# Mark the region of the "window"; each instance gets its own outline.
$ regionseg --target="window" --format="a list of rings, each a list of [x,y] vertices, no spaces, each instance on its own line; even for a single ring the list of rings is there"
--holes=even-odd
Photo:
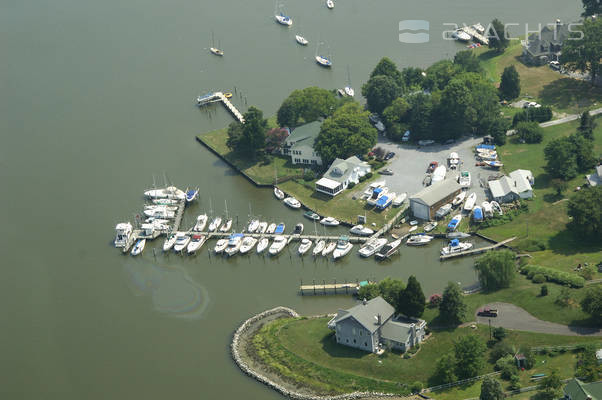
[[[346,343],[349,343],[349,339],[346,339]]]
[[[352,335],[355,335],[353,336],[357,335],[357,331],[356,328],[352,328]]]
[[[305,164],[309,164],[309,160],[307,159],[303,159],[303,163]]]
[[[356,339],[353,339],[353,343],[356,344]]]
[[[359,332],[360,336],[363,336],[363,330],[360,330]]]
[[[368,347],[368,345],[366,341],[364,344],[365,347]]]

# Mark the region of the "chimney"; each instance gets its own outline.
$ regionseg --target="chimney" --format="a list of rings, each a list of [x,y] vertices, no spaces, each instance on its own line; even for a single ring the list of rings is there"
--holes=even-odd
[[[381,318],[381,314],[377,314],[377,324],[380,326],[382,323]]]
[[[363,305],[366,305],[367,303],[367,301],[365,297],[362,302]]]

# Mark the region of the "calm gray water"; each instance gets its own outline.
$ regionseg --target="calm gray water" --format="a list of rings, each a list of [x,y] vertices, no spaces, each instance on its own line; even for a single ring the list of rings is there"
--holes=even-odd
[[[206,251],[194,258],[153,256],[150,245],[142,257],[123,256],[111,246],[114,225],[140,211],[142,191],[152,184],[152,176],[166,175],[178,186],[197,185],[203,188],[202,200],[187,213],[188,223],[212,201],[213,209],[222,213],[226,199],[230,213],[246,221],[250,203],[253,213],[292,225],[302,217],[273,200],[272,192],[254,188],[192,140],[195,134],[224,126],[232,120],[220,106],[210,113],[197,111],[192,101],[197,94],[211,89],[234,90],[244,93],[234,101],[257,105],[270,116],[291,89],[314,85],[330,88],[344,86],[348,63],[356,91],[380,57],[386,54],[401,66],[425,66],[442,57],[450,57],[462,46],[439,39],[443,22],[486,23],[496,16],[505,21],[536,24],[577,17],[580,1],[505,1],[461,0],[450,2],[427,0],[419,2],[339,0],[334,11],[327,10],[322,1],[289,1],[284,8],[296,21],[290,30],[275,24],[273,1],[118,1],[86,2],[73,0],[35,1],[0,1],[0,131],[3,139],[0,148],[2,275],[0,285],[3,325],[0,335],[2,398],[118,399],[217,398],[276,399],[280,396],[242,375],[229,359],[228,346],[232,331],[248,316],[277,305],[287,305],[307,314],[329,312],[353,303],[350,297],[302,297],[295,294],[299,281],[417,276],[427,294],[439,291],[449,279],[467,284],[476,280],[468,259],[440,264],[437,259],[438,244],[425,249],[406,249],[393,262],[381,265],[352,256],[339,263],[313,262],[284,254],[275,261],[254,256],[229,260],[209,258]],[[431,22],[431,42],[419,46],[398,42],[398,22],[403,19],[425,19]],[[312,60],[318,35],[330,50],[336,66],[329,71],[318,68]],[[222,60],[207,54],[212,29],[226,54]],[[313,41],[307,49],[293,43],[296,31]]]

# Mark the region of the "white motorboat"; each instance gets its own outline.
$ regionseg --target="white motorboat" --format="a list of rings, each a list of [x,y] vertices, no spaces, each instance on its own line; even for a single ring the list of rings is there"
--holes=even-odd
[[[136,256],[140,254],[141,254],[144,249],[146,243],[146,239],[139,239],[132,248],[131,253],[132,256]]]
[[[482,206],[484,216],[485,218],[489,218],[493,217],[493,209],[490,203],[486,201],[485,201],[481,203],[481,208]]]
[[[454,207],[457,206],[461,205],[464,200],[466,197],[466,192],[464,191],[462,191],[453,199],[452,204]]]
[[[216,243],[214,250],[216,254],[222,253],[228,245],[229,240],[227,239],[219,239]]]
[[[441,255],[447,255],[456,253],[471,249],[473,245],[471,244],[473,243],[465,242],[461,242],[457,239],[454,239],[449,242],[448,246],[444,247],[441,251]]]
[[[296,199],[293,197],[288,197],[284,199],[284,203],[288,206],[294,209],[298,209],[301,207],[301,203]]]
[[[272,234],[274,233],[277,226],[277,224],[275,223],[271,223],[266,230],[267,235],[268,234]]]
[[[481,23],[477,23],[471,26],[478,32],[478,33],[483,34],[485,33],[485,29]]]
[[[211,222],[209,225],[208,230],[209,232],[213,232],[218,230],[221,225],[222,221],[222,218],[220,217],[215,217]]]
[[[334,7],[334,1],[332,0],[327,0],[326,3],[327,8],[329,9],[333,9]]]
[[[456,169],[458,166],[460,162],[459,155],[458,157],[458,153],[452,151],[448,157],[448,162],[450,169]]]
[[[433,172],[431,181],[432,183],[433,184],[444,180],[446,175],[446,167],[443,165],[438,165]]]
[[[298,44],[305,46],[308,45],[309,41],[304,37],[300,35],[296,35],[295,38]]]
[[[299,224],[296,224],[293,232],[291,233],[294,235],[300,235],[302,234],[304,230],[304,225],[301,223],[297,223]]]
[[[354,245],[349,242],[349,238],[346,236],[341,236],[338,241],[336,247],[333,251],[333,257],[335,260],[343,257],[349,253],[353,247],[353,246]]]
[[[148,224],[161,224],[166,225],[170,223],[170,220],[166,219],[161,219],[153,217],[150,217],[145,219],[145,223]]]
[[[424,229],[425,232],[429,232],[436,228],[438,224],[435,220],[434,222],[430,222],[429,224],[425,225],[423,229]]]
[[[350,230],[350,233],[355,235],[362,236],[369,236],[373,234],[374,232],[373,230],[362,225],[355,225],[357,226],[353,226]]]
[[[326,241],[325,240],[322,240],[318,241],[312,252],[313,256],[316,256],[320,254],[324,249],[326,245]]]
[[[171,219],[175,218],[175,211],[164,209],[146,209],[145,211],[144,209],[144,214],[149,217],[152,217],[156,219]]]
[[[479,153],[479,157],[478,158],[482,161],[496,161],[497,159],[497,152],[496,154],[495,152],[491,154]]]
[[[265,238],[262,238],[258,241],[256,249],[257,253],[261,253],[268,247],[269,243],[269,239]]]
[[[322,256],[326,256],[332,252],[333,252],[337,245],[337,242],[329,242],[324,248],[322,251]]]
[[[460,214],[456,214],[448,224],[447,227],[448,231],[455,231],[458,227],[462,219],[462,215]]]
[[[406,242],[407,245],[412,246],[420,246],[425,245],[431,242],[434,238],[435,237],[423,234],[417,234],[419,235],[414,235],[409,237]]]
[[[266,231],[268,227],[268,226],[267,222],[260,222],[256,231],[256,232],[260,234],[264,234]]]
[[[210,47],[210,52],[215,55],[219,56],[223,56],[224,54],[224,52],[220,49],[214,47]]]
[[[464,210],[467,211],[471,211],[476,203],[477,197],[476,193],[472,192],[467,198],[464,205]]]
[[[460,173],[459,180],[459,184],[463,187],[470,187],[471,185],[471,175],[469,171],[463,171]]]
[[[115,228],[116,232],[116,236],[114,242],[115,247],[122,248],[126,246],[133,231],[133,228],[130,222],[121,223],[117,224]]]
[[[284,192],[278,188],[276,187],[274,187],[274,193],[275,197],[279,200],[283,200],[285,196]]]
[[[163,251],[169,251],[174,245],[177,239],[177,235],[175,234],[168,234],[166,238],[163,245]]]
[[[186,248],[189,242],[190,242],[190,238],[187,234],[182,232],[178,232],[176,235],[176,240],[173,247],[174,251],[179,252]]]
[[[239,233],[238,234],[234,234],[230,235],[227,246],[224,251],[225,254],[229,257],[235,255],[239,250],[242,244],[243,239],[244,235]]]
[[[466,42],[470,41],[472,38],[473,37],[469,34],[460,29],[457,29],[457,30],[453,32],[452,37],[459,41]]]
[[[197,221],[194,227],[193,226],[193,231],[195,231],[200,232],[204,230],[208,220],[208,216],[206,214],[202,214],[197,217]]]
[[[230,218],[226,220],[219,229],[219,231],[225,233],[229,232],[232,227],[233,220]]]
[[[403,193],[401,193],[396,196],[392,203],[392,205],[396,207],[401,205],[406,199],[407,197],[407,193],[405,192]]]
[[[245,237],[242,241],[239,252],[242,254],[245,254],[249,252],[255,245],[258,241],[259,240],[253,237]]]
[[[268,251],[270,255],[276,255],[282,251],[286,245],[287,243],[287,238],[281,235],[277,235],[275,238]]]
[[[193,235],[187,247],[187,254],[191,254],[195,253],[198,249],[200,249],[206,240],[206,236],[202,235]]]
[[[306,238],[303,238],[298,248],[298,252],[300,255],[304,255],[311,247],[313,243],[312,241]]]
[[[179,203],[179,200],[175,199],[161,198],[157,198],[151,200],[153,204],[160,205],[171,205],[171,206],[180,204]]]
[[[173,186],[168,187],[163,189],[155,189],[144,191],[144,195],[152,199],[161,198],[184,200],[186,196],[183,191]]]
[[[400,239],[393,241],[385,245],[375,254],[375,258],[379,260],[383,260],[390,257],[391,256],[395,253],[401,244],[403,240]]]
[[[385,187],[386,183],[386,181],[382,180],[384,181],[379,181],[371,183],[366,190],[364,190],[363,194],[362,194],[364,198],[368,198],[372,196],[374,192],[374,189],[378,187]]]
[[[355,93],[353,88],[350,86],[345,86],[344,89],[345,94],[350,97],[354,97]]]
[[[320,219],[320,224],[327,226],[337,226],[341,223],[339,221],[332,217],[324,217],[321,221]]]
[[[186,202],[189,203],[197,199],[199,194],[199,188],[193,189],[189,189],[187,188],[185,195]]]
[[[372,193],[371,194],[367,200],[367,204],[372,206],[376,205],[376,204],[381,197],[387,194],[389,190],[388,187],[380,186],[372,189]]]
[[[497,212],[499,216],[503,215],[503,211],[499,203],[495,201],[491,201],[490,204],[494,212]]]
[[[408,231],[408,232],[412,232],[417,230],[418,228],[418,226],[411,226]]]
[[[435,215],[436,218],[442,218],[450,212],[452,208],[452,204],[451,203],[447,203],[439,208],[436,212]]]
[[[254,219],[250,221],[247,228],[247,232],[252,233],[256,232],[259,226],[260,222],[259,220]]]
[[[369,257],[373,255],[381,249],[387,244],[387,240],[383,238],[377,238],[370,240],[358,250],[361,257]]]
[[[173,206],[163,205],[151,204],[153,205],[145,205],[144,208],[146,210],[160,210],[175,211],[179,208],[177,206]]]
[[[282,25],[289,26],[291,26],[293,21],[291,20],[293,19],[288,16],[287,16],[282,13],[275,15],[275,18],[278,23]]]

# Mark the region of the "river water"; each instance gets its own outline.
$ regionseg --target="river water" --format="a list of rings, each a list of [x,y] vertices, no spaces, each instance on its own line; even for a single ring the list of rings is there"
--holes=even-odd
[[[439,291],[449,280],[468,285],[476,280],[469,258],[439,264],[437,243],[425,249],[403,249],[402,254],[386,265],[358,259],[354,253],[340,263],[314,262],[285,252],[275,261],[254,256],[225,260],[208,256],[206,249],[196,257],[154,255],[149,245],[142,257],[125,256],[111,246],[114,225],[141,211],[142,191],[165,175],[178,186],[201,186],[202,200],[187,212],[185,220],[188,225],[201,210],[223,212],[225,199],[230,213],[245,222],[249,211],[275,221],[284,220],[291,227],[302,217],[275,201],[270,191],[256,189],[193,140],[195,134],[224,126],[232,119],[220,106],[201,113],[192,103],[195,96],[210,89],[237,90],[234,102],[243,108],[254,103],[270,116],[290,90],[312,85],[331,88],[344,86],[348,64],[356,91],[383,54],[402,66],[426,66],[439,58],[450,57],[463,46],[440,39],[444,22],[485,23],[495,17],[510,22],[535,24],[577,18],[580,1],[506,1],[460,0],[453,2],[427,0],[419,2],[340,0],[331,12],[319,1],[289,1],[284,8],[295,19],[289,30],[273,22],[273,1],[145,1],[7,0],[0,2],[0,128],[3,142],[0,147],[2,275],[0,293],[4,320],[0,338],[2,387],[4,398],[118,399],[215,398],[276,399],[280,396],[242,375],[229,358],[228,346],[232,331],[248,316],[277,305],[289,306],[304,314],[332,312],[352,304],[351,296],[298,296],[297,287],[300,282],[417,276],[427,294]],[[430,20],[431,41],[420,45],[399,43],[398,22],[404,19]],[[324,43],[321,50],[332,53],[334,69],[322,70],[312,61],[318,36]],[[227,56],[220,59],[207,54],[212,30]],[[294,33],[301,32],[312,42],[306,49],[294,44]]]

